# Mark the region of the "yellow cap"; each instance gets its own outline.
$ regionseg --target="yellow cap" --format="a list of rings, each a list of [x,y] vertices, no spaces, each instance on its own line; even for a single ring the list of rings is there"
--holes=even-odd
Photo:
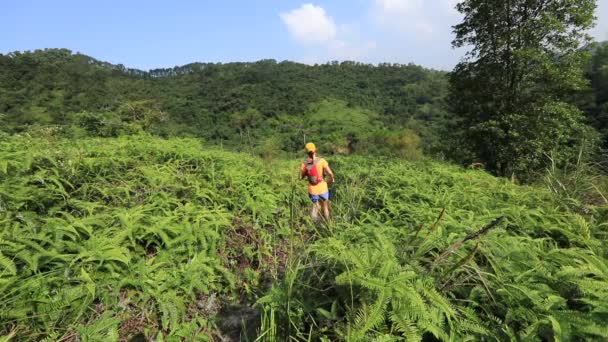
[[[306,151],[309,152],[316,152],[316,147],[314,143],[307,143],[305,146]]]

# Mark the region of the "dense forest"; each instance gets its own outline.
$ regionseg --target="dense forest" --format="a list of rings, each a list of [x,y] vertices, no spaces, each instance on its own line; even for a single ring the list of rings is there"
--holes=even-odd
[[[440,143],[437,136],[450,120],[446,109],[447,81],[445,72],[429,70],[413,65],[384,64],[375,66],[351,62],[333,63],[311,66],[285,61],[265,60],[253,63],[208,64],[196,63],[170,69],[160,69],[144,72],[97,61],[92,58],[63,49],[49,49],[0,56],[1,82],[0,112],[5,114],[5,130],[18,132],[33,126],[50,125],[81,128],[94,135],[115,136],[126,130],[136,121],[146,130],[164,136],[196,136],[212,142],[239,146],[276,148],[288,151],[299,149],[305,135],[327,141],[327,152],[364,148],[362,141],[399,139],[399,129],[411,128],[423,137],[427,149],[437,149]]]
[[[427,154],[459,161],[451,149],[455,120],[448,104],[448,73],[411,65],[386,64],[374,65],[352,62],[336,62],[320,65],[307,65],[285,61],[263,60],[258,62],[215,64],[195,63],[173,68],[143,71],[98,61],[93,58],[64,49],[47,49],[30,52],[15,52],[0,56],[0,110],[4,132],[18,132],[44,127],[60,127],[66,136],[112,136],[144,130],[166,137],[173,136],[200,137],[209,142],[264,154],[298,150],[306,139],[318,139],[327,153],[375,152],[416,154],[420,148]],[[608,44],[596,44],[586,67],[587,87],[573,95],[587,116],[587,121],[601,133],[604,147],[608,146]]]

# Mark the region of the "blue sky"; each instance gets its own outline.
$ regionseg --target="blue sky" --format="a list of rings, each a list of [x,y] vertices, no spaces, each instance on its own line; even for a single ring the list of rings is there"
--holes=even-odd
[[[383,62],[414,63],[437,69],[451,69],[462,55],[462,51],[451,49],[451,26],[459,21],[459,16],[453,8],[457,0],[361,0],[307,1],[281,0],[167,1],[149,0],[145,1],[7,0],[0,4],[0,53],[51,47],[63,47],[90,55],[98,59],[143,69],[181,65],[194,61],[207,62],[251,61],[267,58],[285,59],[308,63],[325,62],[329,60],[355,60],[373,63]],[[608,40],[608,0],[598,0],[598,25],[591,33],[597,40]]]

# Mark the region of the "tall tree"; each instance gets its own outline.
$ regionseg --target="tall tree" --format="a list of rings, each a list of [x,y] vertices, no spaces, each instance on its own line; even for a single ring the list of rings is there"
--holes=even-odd
[[[460,127],[464,133],[462,137],[478,160],[486,164],[487,168],[496,174],[526,176],[543,169],[548,161],[547,154],[553,153],[562,160],[570,157],[583,141],[593,139],[591,131],[582,123],[583,115],[570,101],[573,92],[579,91],[587,86],[583,73],[583,64],[589,54],[580,47],[590,41],[587,30],[593,26],[596,0],[464,0],[457,5],[458,11],[464,15],[463,21],[454,27],[455,38],[452,44],[455,48],[469,47],[465,59],[455,67],[450,79],[451,105],[459,120]]]
[[[608,149],[608,42],[604,42],[596,46],[592,60],[590,65],[589,76],[592,85],[593,101],[592,107],[589,111],[590,120],[593,126],[599,130],[602,136],[603,147]]]

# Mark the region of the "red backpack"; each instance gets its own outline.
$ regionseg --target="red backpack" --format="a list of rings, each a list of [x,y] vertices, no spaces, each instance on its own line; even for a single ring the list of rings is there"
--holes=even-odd
[[[320,175],[318,171],[317,165],[321,158],[316,158],[313,160],[312,158],[308,158],[305,162],[306,168],[306,173],[308,180],[311,185],[316,185],[323,181],[323,177],[321,173]]]

